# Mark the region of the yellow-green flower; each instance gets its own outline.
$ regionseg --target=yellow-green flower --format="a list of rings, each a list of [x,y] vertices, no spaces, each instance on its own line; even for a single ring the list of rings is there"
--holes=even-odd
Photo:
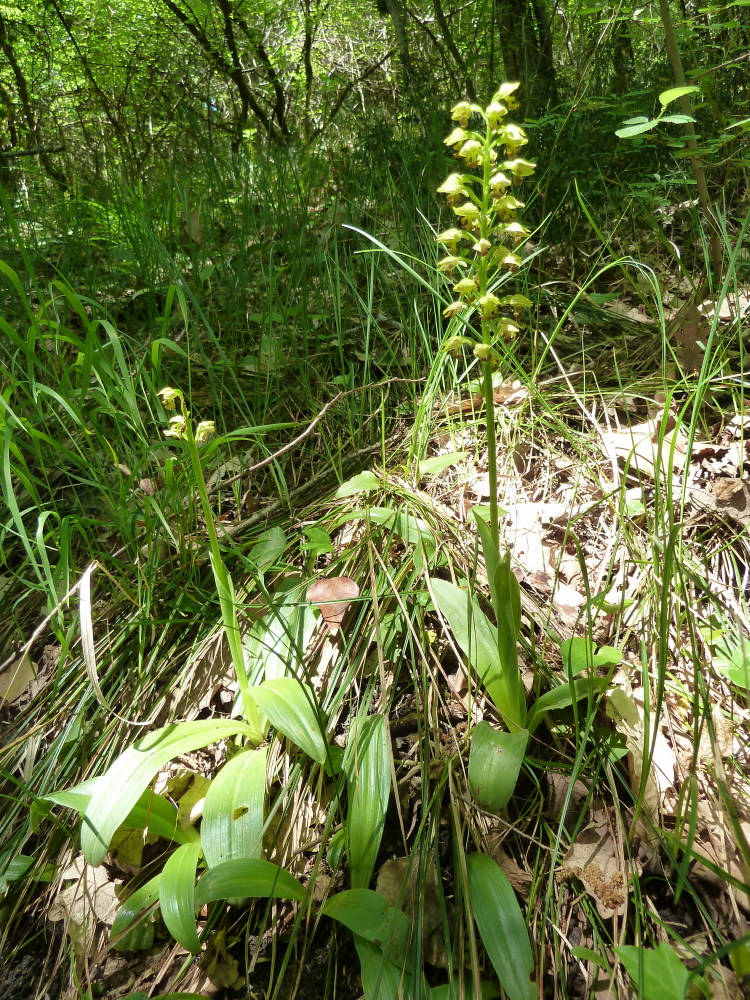
[[[525,204],[511,195],[505,195],[494,202],[494,207],[499,217],[504,220],[512,219],[516,211],[524,206]]]
[[[511,153],[515,152],[518,148],[527,143],[528,141],[525,131],[519,126],[514,123],[508,123],[504,128],[504,141],[507,148]]]
[[[518,243],[530,236],[530,231],[518,222],[511,222],[504,226],[504,232],[509,235]]]
[[[459,241],[468,238],[466,233],[462,230],[453,227],[439,234],[436,238],[436,242],[443,244],[455,253]]]
[[[476,221],[480,215],[480,209],[476,204],[468,200],[461,205],[453,207],[453,212],[458,216],[465,219],[469,222]]]
[[[497,313],[500,305],[500,301],[498,297],[491,293],[487,293],[476,300],[476,307],[482,319],[489,319]]]
[[[180,439],[184,437],[186,428],[186,417],[182,414],[177,414],[170,418],[170,427],[163,430],[164,436],[168,438],[175,438]],[[174,408],[174,404],[172,401],[172,408]]]
[[[512,160],[506,161],[503,165],[505,170],[509,170],[513,175],[516,180],[533,175],[535,170],[535,164],[521,158],[517,158]]]
[[[209,439],[215,432],[215,421],[202,421],[197,426],[195,432],[195,441],[199,444],[203,443]]]
[[[503,117],[508,114],[508,106],[502,101],[494,100],[486,109],[485,113],[487,122],[490,128],[494,130],[498,128],[502,122]]]
[[[477,291],[477,285],[473,279],[466,277],[457,282],[453,287],[453,291],[458,295],[465,299],[469,300],[475,296]]]
[[[472,345],[473,341],[469,338],[461,336],[454,336],[449,338],[443,345],[443,350],[455,357],[457,357],[461,354],[463,347]]]
[[[467,197],[469,193],[464,183],[464,175],[457,173],[451,174],[437,190],[438,193],[444,194],[450,197],[459,195]]]
[[[442,313],[443,317],[449,319],[453,318],[466,308],[466,303],[462,301],[454,301],[445,308]]]
[[[458,156],[466,160],[467,164],[472,165],[478,165],[481,161],[483,149],[482,143],[475,139],[467,139],[458,151]]]
[[[455,146],[466,141],[467,137],[466,131],[462,128],[458,128],[453,130],[449,136],[443,142],[448,146]]]
[[[475,357],[482,362],[490,364],[493,368],[496,367],[500,360],[497,354],[490,345],[483,343],[476,343],[473,352]]]
[[[451,113],[451,120],[458,122],[461,126],[465,128],[472,114],[478,109],[467,101],[461,101],[452,108]]]
[[[499,171],[490,178],[490,185],[494,195],[502,195],[505,189],[511,185],[512,181],[506,174],[501,171]]]
[[[452,255],[441,259],[437,264],[437,268],[442,272],[450,275],[459,267],[464,266],[466,262],[462,258]]]
[[[482,238],[475,243],[472,248],[478,255],[484,257],[488,253],[492,246],[489,240]]]
[[[506,317],[501,317],[498,321],[495,327],[495,332],[498,337],[501,337],[506,340],[512,339],[519,331],[519,326],[510,319]]]
[[[182,393],[178,390],[167,386],[158,391],[158,395],[160,398],[165,409],[169,411],[176,409],[176,401],[179,400],[182,402]]]

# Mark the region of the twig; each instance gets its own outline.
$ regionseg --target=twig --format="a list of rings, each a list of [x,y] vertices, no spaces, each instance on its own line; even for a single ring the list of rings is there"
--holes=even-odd
[[[343,398],[356,392],[377,388],[399,382],[414,383],[421,383],[426,381],[425,377],[416,379],[396,377],[376,383],[372,383],[340,392],[323,407],[317,415],[299,435],[270,455],[254,465],[217,484],[210,492],[214,493],[218,491],[219,485],[223,488],[247,476],[264,468],[295,447],[311,434],[316,426],[327,412]]]

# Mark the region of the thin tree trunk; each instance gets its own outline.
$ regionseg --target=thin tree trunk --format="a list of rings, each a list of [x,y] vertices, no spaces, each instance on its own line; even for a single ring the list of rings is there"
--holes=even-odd
[[[721,243],[717,230],[717,223],[712,211],[703,162],[697,155],[693,155],[690,160],[697,189],[700,206],[709,229],[709,243],[710,265],[715,285],[721,281],[723,266],[723,255]],[[688,86],[686,79],[670,13],[668,0],[660,0],[660,14],[664,30],[666,47],[671,63],[675,81],[678,87]],[[696,154],[699,148],[693,121],[685,123],[686,147]],[[680,99],[681,110],[683,114],[692,118],[692,107],[689,95],[683,95]]]

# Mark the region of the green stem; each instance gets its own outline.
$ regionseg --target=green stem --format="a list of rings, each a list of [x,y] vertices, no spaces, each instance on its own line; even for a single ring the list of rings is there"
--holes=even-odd
[[[222,619],[240,691],[244,716],[253,731],[252,742],[261,743],[265,736],[262,716],[251,693],[251,686],[245,665],[243,648],[232,579],[221,554],[218,537],[190,417],[183,400],[181,400],[183,414],[185,419],[185,438],[198,491],[208,534],[212,569],[221,607]]]
[[[493,375],[491,362],[483,362],[483,392],[487,425],[488,473],[490,496],[490,527],[493,541],[499,550],[498,484]],[[490,210],[492,163],[490,156],[492,148],[492,131],[486,123],[483,169],[481,224],[480,238],[489,239],[491,235]],[[481,256],[479,262],[478,284],[480,297],[488,292],[488,271],[487,256]],[[481,326],[482,343],[491,346],[492,337],[491,326],[488,320],[482,319]]]

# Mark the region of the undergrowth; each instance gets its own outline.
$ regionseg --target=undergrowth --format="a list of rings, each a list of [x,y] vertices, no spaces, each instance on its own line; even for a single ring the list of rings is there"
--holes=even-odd
[[[2,467],[3,721],[0,880],[3,953],[46,955],[45,983],[64,978],[68,996],[200,994],[211,985],[248,997],[468,997],[506,995],[679,997],[739,990],[748,969],[747,600],[746,475],[742,255],[747,223],[723,230],[726,271],[704,310],[680,316],[682,342],[669,328],[690,276],[653,227],[648,262],[599,229],[601,255],[574,269],[540,231],[513,288],[534,304],[526,328],[487,379],[478,359],[441,352],[445,290],[423,193],[400,185],[351,197],[308,170],[282,163],[245,179],[234,200],[214,197],[227,178],[210,178],[199,196],[184,190],[156,205],[125,193],[106,207],[68,203],[56,245],[35,243],[29,222],[3,204],[16,243],[1,266],[8,308],[2,324]],[[513,719],[493,695],[483,661],[501,636],[523,692],[523,718]],[[305,595],[317,578],[354,580],[359,593],[333,630]],[[180,388],[184,420],[215,424],[210,440],[165,439],[164,386]],[[477,533],[475,513],[491,502],[497,486],[495,524],[507,562]],[[499,790],[497,759],[514,724],[528,736]],[[247,673],[243,693],[259,713],[250,727],[243,719],[233,659]],[[486,412],[491,388],[496,448],[488,456]]]

